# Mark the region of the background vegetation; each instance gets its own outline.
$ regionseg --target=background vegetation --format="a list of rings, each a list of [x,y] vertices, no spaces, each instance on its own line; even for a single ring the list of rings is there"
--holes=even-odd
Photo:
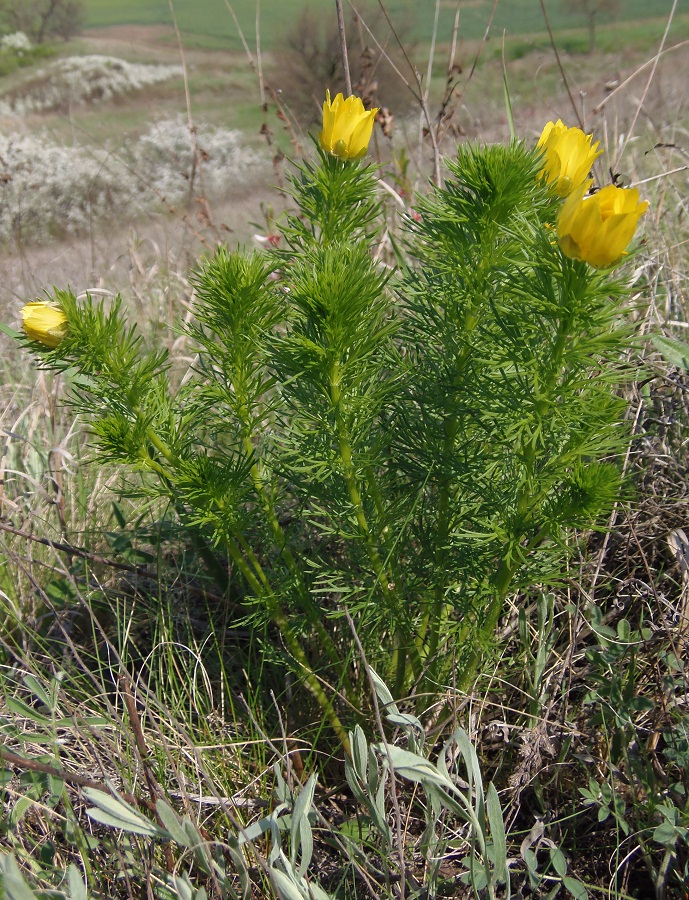
[[[535,3],[499,3],[488,43],[481,42],[493,4],[462,6],[456,50],[451,52],[455,6],[441,4],[431,79],[427,78],[434,9],[420,4],[387,6],[413,52],[442,151],[453,156],[456,142],[508,139],[501,31],[516,135],[533,144],[548,118],[581,119],[609,149],[596,174],[637,183],[651,202],[642,251],[625,273],[634,291],[627,314],[639,338],[626,365],[643,363],[642,377],[624,392],[633,439],[623,462],[628,488],[604,531],[579,534],[566,583],[555,591],[538,584],[511,596],[498,643],[469,693],[447,684],[442,706],[423,713],[419,729],[404,704],[372,715],[353,770],[327,751],[317,710],[293,699],[298,686],[267,655],[264,664],[247,670],[256,637],[237,616],[232,597],[210,584],[197,550],[164,505],[143,501],[136,479],[92,464],[82,421],[64,404],[62,382],[36,370],[12,340],[3,336],[1,495],[3,882],[7,897],[24,897],[23,879],[44,896],[90,896],[230,897],[246,888],[259,898],[276,891],[276,868],[306,897],[302,876],[338,897],[470,896],[469,830],[456,805],[433,794],[434,769],[405,769],[403,760],[371,763],[367,745],[386,740],[437,763],[441,755],[477,788],[466,795],[478,806],[478,773],[500,794],[513,891],[536,896],[685,897],[689,837],[686,645],[689,550],[686,519],[689,415],[687,259],[688,63],[689,14],[677,8],[658,60],[671,3],[621,3],[617,20],[598,28],[597,51],[589,55],[586,23],[547,2],[562,72]],[[65,46],[61,40],[44,51],[59,58],[103,56],[130,64],[176,67],[157,83],[118,66],[127,89],[106,99],[67,93],[65,103],[36,107],[54,73],[51,56],[0,51],[2,144],[0,154],[4,249],[0,260],[2,321],[16,329],[21,304],[56,284],[106,297],[119,292],[151,345],[167,347],[180,383],[195,360],[176,322],[191,316],[196,301],[190,275],[200,254],[223,242],[279,242],[288,156],[310,152],[306,129],[323,91],[312,83],[301,111],[280,100],[291,74],[284,38],[303,4],[261,4],[263,95],[257,69],[254,3],[232,3],[253,57],[250,64],[226,5],[203,0],[174,2],[184,52],[181,57],[167,4],[87,2],[87,31]],[[422,190],[433,167],[427,126],[410,91],[390,69],[377,94],[393,115],[389,138],[378,130],[372,152],[383,162],[391,215]],[[474,830],[488,840],[486,879],[490,881],[500,833],[485,807]],[[460,732],[443,748],[458,723],[477,748],[473,758]],[[370,685],[371,704],[387,702],[382,686]],[[325,1],[312,7],[324,22],[335,14]],[[350,53],[358,61],[363,43],[354,29]],[[401,72],[418,92],[409,66]],[[242,856],[247,834],[255,850]]]
[[[216,42],[221,39],[237,50],[241,47],[230,17],[222,15],[223,0],[179,0],[174,7],[179,26],[186,34],[210,41],[209,46],[217,46]],[[87,28],[127,24],[167,25],[171,22],[168,4],[157,0],[85,0]],[[264,7],[265,19],[262,23],[261,37],[266,49],[277,49],[285,33],[305,8],[323,19],[332,19],[332,4],[325,0],[284,0],[280,3]],[[543,34],[543,15],[539,4],[526,0],[511,0],[496,6],[491,25],[491,35],[499,41],[505,29],[510,36]],[[600,2],[596,5],[601,7],[598,25],[664,19],[670,9],[666,0],[623,0],[616,8]],[[392,0],[385,6],[394,22],[407,19],[413,23],[414,39],[429,42],[433,34],[434,4],[414,2],[410,0]],[[494,4],[488,0],[477,0],[461,8],[461,34],[465,40],[477,40],[482,38],[491,19]],[[576,9],[561,0],[546,0],[545,6],[552,26],[560,36],[565,29],[588,28],[588,14],[583,3]],[[250,0],[235,0],[231,5],[244,32],[253,33],[257,6]],[[438,17],[438,34],[447,36],[452,33],[456,4],[443,1],[440,5]],[[354,4],[367,18],[373,11],[373,4]]]

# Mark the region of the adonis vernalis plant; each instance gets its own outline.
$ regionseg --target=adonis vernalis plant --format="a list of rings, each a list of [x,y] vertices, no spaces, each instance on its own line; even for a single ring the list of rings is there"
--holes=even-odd
[[[327,97],[317,159],[297,167],[291,183],[296,213],[288,218],[280,245],[261,255],[221,247],[197,269],[195,319],[184,327],[199,356],[193,376],[172,389],[165,352],[147,348],[116,302],[110,305],[57,290],[50,304],[67,322],[56,345],[25,324],[43,366],[73,373],[72,398],[88,417],[102,462],[124,464],[145,473],[142,490],[166,498],[223,590],[232,577],[233,597],[273,665],[290,666],[320,707],[342,745],[348,747],[342,709],[361,709],[369,692],[344,614],[354,621],[368,660],[401,698],[414,694],[421,709],[450,683],[467,690],[491,647],[507,595],[562,578],[573,529],[592,527],[608,512],[620,493],[619,459],[627,441],[619,361],[630,340],[624,313],[626,285],[603,270],[622,258],[644,208],[635,192],[584,196],[590,165],[599,152],[589,136],[553,123],[536,149],[523,145],[460,147],[442,186],[431,188],[395,244],[406,257],[395,269],[381,265],[376,252],[384,222],[375,167],[360,159],[370,140],[373,116],[357,98]]]

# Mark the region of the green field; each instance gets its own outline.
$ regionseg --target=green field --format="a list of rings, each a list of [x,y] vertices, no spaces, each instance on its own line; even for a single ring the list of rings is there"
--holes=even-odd
[[[180,30],[195,43],[206,46],[230,46],[239,48],[240,44],[233,21],[224,0],[175,0],[174,8]],[[172,20],[168,0],[86,0],[87,26],[92,28],[128,24],[151,25],[171,25]],[[263,0],[261,7],[261,39],[266,48],[278,47],[281,37],[305,6],[322,11],[324,16],[334,16],[333,0]],[[544,31],[544,20],[540,5],[536,0],[504,0],[498,4],[490,32],[497,39],[504,31],[509,35],[533,34]],[[435,3],[431,0],[388,0],[386,7],[393,21],[410,22],[416,37],[423,41],[428,40],[432,33]],[[614,20],[602,13],[597,18],[597,25],[613,21],[626,22],[668,17],[672,4],[671,0],[620,0],[619,11]],[[462,38],[471,40],[483,37],[493,6],[492,0],[476,0],[462,6],[460,16],[460,33]],[[552,28],[558,31],[584,26],[584,16],[566,13],[563,0],[545,0]],[[255,26],[256,0],[233,0],[232,4],[242,28],[248,36],[253,35]],[[439,38],[447,41],[451,35],[456,6],[455,0],[442,0],[439,19]],[[365,10],[366,5],[362,3],[358,7]],[[378,6],[371,3],[369,9]]]

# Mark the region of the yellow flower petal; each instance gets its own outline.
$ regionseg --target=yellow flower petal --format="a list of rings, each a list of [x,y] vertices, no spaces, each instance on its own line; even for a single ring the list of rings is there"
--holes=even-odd
[[[354,158],[359,158],[364,156],[367,150],[372,134],[375,116],[375,111],[369,111],[364,119],[360,120],[353,130],[351,135],[349,149]]]
[[[331,103],[329,90],[326,90],[326,99],[323,104],[323,128],[320,139],[322,148],[325,150],[327,145],[331,145],[332,141],[332,134],[335,118]]]
[[[608,268],[618,263],[626,253],[626,249],[633,237],[639,220],[649,206],[647,201],[640,202],[638,189],[623,189],[610,184],[589,197],[583,196],[590,185],[589,182],[583,184],[567,198],[558,217],[557,230],[560,247],[566,256],[586,262],[595,268]]]
[[[62,310],[54,305],[39,301],[27,303],[21,310],[24,330],[28,337],[43,344],[53,350],[67,334],[67,320]]]
[[[366,111],[360,98],[353,96],[346,98],[339,92],[331,102],[329,90],[326,90],[326,99],[323,105],[323,124],[319,139],[323,150],[344,160],[355,160],[364,156],[368,148],[377,109]]]
[[[543,168],[540,174],[558,196],[566,197],[586,180],[594,161],[603,151],[598,149],[599,143],[592,144],[592,135],[587,135],[578,128],[569,128],[559,120],[555,123],[548,121],[536,146],[543,151]]]

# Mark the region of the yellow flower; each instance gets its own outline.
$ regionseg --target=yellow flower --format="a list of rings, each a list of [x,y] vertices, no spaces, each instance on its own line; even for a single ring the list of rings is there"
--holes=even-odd
[[[648,207],[648,201],[639,202],[639,190],[619,188],[613,185],[608,185],[590,196],[583,197],[592,182],[585,183],[567,198],[560,212],[557,223],[557,232],[561,249],[568,257],[584,261],[597,268],[608,268],[618,263],[625,254],[626,248],[634,235],[638,221]]]
[[[28,337],[43,344],[52,349],[56,348],[67,332],[67,322],[65,314],[59,307],[45,302],[35,301],[26,304],[21,311],[24,330]]]
[[[592,145],[592,135],[587,135],[577,127],[566,127],[559,118],[556,123],[548,122],[543,130],[537,146],[543,150],[544,166],[540,173],[558,196],[565,197],[582,184],[587,178],[594,160],[603,153],[598,149],[599,141]]]
[[[377,108],[366,111],[360,98],[351,95],[345,100],[342,93],[338,93],[333,101],[330,100],[330,92],[326,89],[326,99],[323,105],[323,125],[320,137],[320,145],[324,151],[344,160],[358,160],[366,154],[372,131]]]

